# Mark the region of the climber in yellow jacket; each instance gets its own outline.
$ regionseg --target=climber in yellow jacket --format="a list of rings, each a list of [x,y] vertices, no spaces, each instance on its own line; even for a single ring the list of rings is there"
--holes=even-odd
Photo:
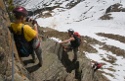
[[[34,52],[35,52],[39,61],[39,65],[42,66],[42,51],[41,44],[38,38],[38,34],[37,23],[35,20],[32,20],[32,24],[34,25],[34,28],[33,28],[28,25],[24,25],[24,22],[27,20],[28,22],[29,18],[27,19],[26,18],[28,14],[27,10],[23,7],[16,7],[13,11],[13,13],[15,17],[15,21],[11,24],[10,29],[12,30],[16,38],[15,37],[15,41],[16,43],[16,40],[18,43],[16,44],[20,43],[18,42],[19,41],[21,41],[19,40],[18,41],[16,39],[18,38],[19,39],[23,34],[22,40],[21,38],[22,42],[25,39],[31,49],[27,51],[32,51],[31,55],[34,63],[35,61],[35,56]],[[22,53],[22,51],[20,51],[21,48],[17,48],[18,52],[18,53]],[[23,36],[25,38],[23,40]],[[22,46],[25,45],[24,43]],[[18,47],[18,46],[17,44],[16,46]]]

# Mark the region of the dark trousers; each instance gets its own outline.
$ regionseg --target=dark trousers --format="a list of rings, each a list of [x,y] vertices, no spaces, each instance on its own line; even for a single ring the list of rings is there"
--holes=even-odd
[[[74,55],[74,56],[73,60],[76,61],[77,59],[78,47],[75,48],[70,45],[69,45],[65,47],[65,50],[66,52],[73,51]]]

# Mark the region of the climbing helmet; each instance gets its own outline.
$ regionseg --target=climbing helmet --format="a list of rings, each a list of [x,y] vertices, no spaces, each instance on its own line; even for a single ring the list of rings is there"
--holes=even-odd
[[[23,7],[19,6],[20,7],[16,7],[13,11],[13,12],[16,16],[16,14],[20,15],[19,14],[21,15],[26,16],[28,15],[28,11]]]

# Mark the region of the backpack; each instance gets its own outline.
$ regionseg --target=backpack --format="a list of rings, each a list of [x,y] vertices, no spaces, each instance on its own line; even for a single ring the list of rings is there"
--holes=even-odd
[[[32,53],[33,53],[32,45],[31,47],[30,44],[31,46],[30,42],[27,41],[24,36],[24,25],[23,25],[21,30],[21,34],[20,35],[13,32],[15,31],[11,30],[14,35],[14,38],[17,49],[18,53],[20,57],[27,57]]]
[[[77,37],[78,41],[79,46],[81,43],[81,36],[78,32],[74,32],[74,35]]]
[[[74,35],[81,39],[81,37],[79,33],[78,32],[74,32]]]
[[[75,49],[75,47],[79,47],[81,43],[81,37],[79,33],[78,32],[74,32],[73,36],[75,39],[75,41],[71,42],[72,45]]]

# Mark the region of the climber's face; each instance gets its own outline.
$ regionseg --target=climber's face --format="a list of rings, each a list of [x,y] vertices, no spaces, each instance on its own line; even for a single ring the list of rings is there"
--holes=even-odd
[[[26,17],[25,16],[21,16],[19,20],[21,20],[22,24],[23,23],[26,21]]]
[[[22,20],[22,22],[25,22],[26,21],[26,17],[23,17]]]
[[[71,32],[68,32],[68,35],[71,36],[72,35]]]

